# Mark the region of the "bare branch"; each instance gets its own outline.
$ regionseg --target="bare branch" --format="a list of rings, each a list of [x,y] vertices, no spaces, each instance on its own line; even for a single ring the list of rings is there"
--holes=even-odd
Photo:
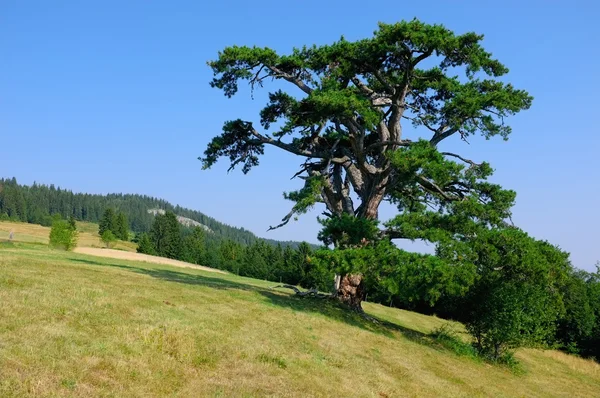
[[[382,230],[378,233],[381,238],[398,239],[411,239],[399,231],[392,229],[384,229],[386,230]]]
[[[437,146],[441,141],[447,138],[452,135],[458,131],[457,129],[447,129],[449,130],[439,129],[434,135],[430,141],[430,142],[433,146]]]
[[[317,152],[314,152],[304,149],[299,148],[291,144],[285,143],[280,140],[276,140],[270,137],[264,135],[260,133],[250,125],[250,133],[257,139],[257,143],[264,144],[268,144],[279,148],[291,153],[301,156],[312,158],[320,158],[325,159],[328,155]]]
[[[292,217],[296,212],[296,209],[294,208],[283,218],[281,223],[275,226],[270,226],[267,231],[267,232],[280,228],[284,226],[289,222]]]
[[[275,77],[280,77],[293,84],[300,88],[301,90],[307,94],[309,94],[314,90],[308,86],[300,79],[280,70],[276,67],[267,65],[265,66],[272,71],[275,75]]]
[[[473,161],[469,159],[464,158],[461,156],[460,155],[448,152],[441,152],[442,155],[454,157],[459,159],[464,162],[469,164],[473,167],[477,167],[481,165],[481,164],[476,163]]]
[[[362,82],[356,76],[350,79],[356,87],[364,94],[371,99],[372,105],[377,107],[388,106],[392,104],[391,94],[387,94],[377,93]]]
[[[362,93],[370,97],[371,96],[375,93],[375,91],[371,89],[357,78],[358,77],[352,77],[351,80],[354,85],[361,90]]]
[[[300,175],[306,171],[308,166],[305,165],[302,169],[293,175],[290,179],[293,179],[300,176]]]
[[[412,62],[412,66],[413,68],[419,63],[433,54],[431,50],[429,50],[416,57]]]
[[[371,69],[371,72],[376,79],[385,87],[389,94],[393,95],[395,94],[395,90],[393,86],[388,82],[384,79],[380,72],[376,69]]]
[[[380,147],[390,145],[394,145],[406,147],[409,146],[413,142],[410,140],[404,140],[396,141],[392,140],[388,140],[386,141],[382,141],[374,143],[368,146],[365,151],[367,153],[371,150]]]
[[[335,295],[329,294],[319,293],[316,288],[312,288],[306,291],[302,291],[295,286],[286,284],[274,286],[269,289],[284,288],[289,289],[294,291],[297,296],[303,297],[326,298],[333,298]]]
[[[433,192],[438,194],[448,201],[456,201],[460,200],[460,197],[448,195],[443,189],[433,182],[421,176],[418,176],[419,184],[428,191]]]

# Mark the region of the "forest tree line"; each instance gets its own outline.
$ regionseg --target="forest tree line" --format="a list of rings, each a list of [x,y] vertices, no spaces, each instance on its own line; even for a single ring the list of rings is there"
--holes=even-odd
[[[126,217],[128,229],[137,234],[150,231],[155,215],[147,213],[149,209],[162,209],[196,221],[208,227],[217,238],[228,239],[241,244],[247,245],[263,240],[273,245],[280,243],[275,240],[259,238],[251,232],[242,228],[233,227],[222,223],[200,212],[174,205],[164,200],[148,196],[135,194],[110,194],[106,195],[77,193],[54,186],[34,183],[30,186],[18,184],[15,178],[0,179],[0,219],[26,222],[46,226],[51,226],[53,221],[52,215],[60,215],[64,220],[72,217],[77,220],[95,223],[100,223],[106,209],[113,209],[117,214],[121,213]],[[283,246],[298,246],[299,242],[281,242]]]
[[[281,244],[271,245],[262,240],[258,240],[249,245],[244,245],[229,239],[215,239],[201,227],[188,228],[179,224],[174,213],[168,211],[163,215],[157,215],[149,233],[142,233],[137,239],[138,247],[137,252],[175,259],[228,271],[237,275],[307,287],[324,287],[334,279],[328,272],[324,272],[312,262],[313,250],[310,245],[304,242],[299,244],[295,249],[290,246],[283,247]]]

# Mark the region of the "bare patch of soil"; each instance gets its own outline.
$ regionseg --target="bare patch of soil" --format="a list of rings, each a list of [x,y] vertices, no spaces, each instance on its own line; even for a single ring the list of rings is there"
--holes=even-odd
[[[208,267],[193,264],[181,261],[161,257],[138,253],[128,252],[119,250],[85,247],[78,247],[73,250],[76,253],[102,257],[126,260],[139,261],[169,265],[186,268],[193,268],[211,272],[222,273],[226,273],[220,270]]]

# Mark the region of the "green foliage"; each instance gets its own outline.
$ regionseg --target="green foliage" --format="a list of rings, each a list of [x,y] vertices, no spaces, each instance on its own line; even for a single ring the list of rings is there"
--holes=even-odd
[[[318,236],[319,240],[326,245],[333,245],[338,248],[362,246],[378,239],[379,228],[377,220],[371,220],[364,218],[358,218],[347,214],[343,214],[339,216],[335,216],[319,221],[323,227]]]
[[[149,235],[146,233],[142,233],[139,238],[138,240],[138,244],[137,251],[139,253],[152,255],[156,255],[156,250],[155,250]]]
[[[181,228],[175,214],[171,212],[167,212],[163,215],[157,215],[149,235],[157,255],[160,256],[175,259],[179,259],[182,253],[183,244]]]
[[[288,55],[279,55],[269,48],[231,46],[221,51],[217,60],[209,62],[215,76],[210,85],[222,90],[227,97],[236,95],[240,81],[249,81],[253,87],[263,85],[260,71],[265,70],[266,76],[289,81],[295,84],[309,94],[300,101],[280,91],[270,94],[270,101],[261,113],[261,123],[266,130],[280,118],[284,118],[283,127],[275,136],[284,135],[327,119],[360,116],[366,129],[370,129],[381,120],[381,115],[358,84],[348,84],[357,78],[372,91],[384,93],[394,87],[409,85],[408,100],[414,108],[414,112],[426,116],[414,119],[416,124],[429,126],[444,123],[448,130],[461,131],[467,136],[479,130],[486,137],[497,135],[507,137],[511,129],[502,122],[501,118],[529,107],[532,99],[526,92],[494,79],[507,73],[508,69],[482,48],[480,43],[484,36],[473,33],[457,35],[440,25],[430,25],[415,20],[389,24],[380,23],[372,38],[349,42],[343,38],[333,44],[295,49]],[[247,168],[257,164],[256,153],[248,150],[262,148],[263,143],[248,141],[248,128],[240,124],[236,127],[226,123],[224,135],[216,138],[209,146],[203,159],[205,166],[210,167],[219,156],[227,155],[234,162],[240,158]],[[430,60],[431,68],[420,70],[417,66],[426,59]],[[453,74],[461,68],[466,76],[461,79]],[[489,79],[479,79],[480,75],[489,75]]]
[[[73,222],[57,218],[53,221],[52,225],[49,238],[49,242],[52,247],[59,248],[69,251],[76,247],[78,238],[78,234]]]
[[[27,222],[27,215],[28,211],[25,197],[23,193],[20,189],[15,178],[8,180],[0,180],[0,219],[15,221],[20,221]]]
[[[119,212],[116,218],[115,225],[115,230],[112,231],[118,239],[125,241],[129,240],[129,231],[127,217],[123,212]]]
[[[71,216],[68,220],[70,230],[77,230],[77,227],[75,218]]]
[[[591,292],[587,282],[588,274],[581,271],[570,273],[568,280],[561,288],[565,309],[565,315],[559,320],[556,337],[558,341],[566,351],[575,354],[580,353],[582,347],[588,339],[592,338],[596,321],[596,317],[591,299]]]
[[[559,319],[556,335],[556,344],[567,352],[593,358],[600,361],[600,266],[596,272],[585,272],[572,269],[561,288],[565,309],[564,316]]]
[[[492,174],[492,169],[487,163],[472,164],[468,167],[446,159],[444,155],[426,141],[421,140],[407,148],[401,148],[388,156],[398,174],[398,182],[390,192],[391,200],[398,208],[400,214],[385,225],[398,235],[407,239],[423,239],[433,242],[437,242],[460,235],[472,235],[478,227],[506,226],[505,220],[510,216],[516,193],[486,181]],[[438,188],[444,191],[435,192]]]
[[[586,356],[595,358],[596,360],[600,361],[600,262],[597,266],[596,272],[590,273],[586,279],[586,284],[588,288],[588,294],[590,305],[593,309],[596,321],[591,336],[582,342],[582,354]]]
[[[199,227],[196,227],[191,234],[185,237],[183,243],[183,249],[181,257],[182,260],[190,263],[197,264],[204,264],[206,251],[205,238],[205,233],[203,229]]]
[[[224,269],[239,275],[240,273],[240,269],[243,253],[244,248],[240,245],[232,241],[227,240],[223,242],[218,246],[219,260],[218,260],[222,269]]]
[[[260,113],[260,124],[265,131],[274,130],[270,135],[259,131],[252,121],[237,119],[224,122],[223,133],[213,138],[200,159],[204,168],[211,168],[222,156],[229,160],[230,170],[240,165],[244,173],[257,166],[267,144],[306,159],[297,175],[301,175],[305,182],[300,190],[284,195],[296,204],[280,226],[288,222],[294,214],[301,214],[318,202],[326,203],[329,217],[345,215],[374,219],[382,197],[410,213],[407,217],[421,216],[428,205],[442,212],[453,202],[453,212],[481,218],[481,222],[500,224],[514,200],[514,193],[485,182],[492,170],[486,163],[479,165],[458,155],[439,152],[436,147],[443,140],[455,134],[465,139],[478,133],[487,139],[497,135],[507,139],[511,131],[504,118],[531,107],[532,97],[500,79],[509,70],[481,46],[482,35],[471,33],[458,35],[440,25],[429,25],[416,20],[390,24],[381,23],[372,37],[350,42],[343,38],[329,45],[295,48],[284,56],[269,48],[230,46],[219,52],[217,59],[208,63],[214,74],[211,85],[230,97],[237,93],[240,83],[248,82],[253,90],[269,80],[279,80],[288,84],[294,93],[278,89],[268,95],[269,100]],[[402,120],[407,120],[431,136],[414,142],[402,138]],[[357,194],[361,203],[355,209],[350,196],[351,189]],[[404,228],[405,216],[390,226]],[[451,157],[472,166],[467,168],[444,157]],[[393,236],[404,237],[404,230],[392,230]]]
[[[545,242],[536,241],[523,232],[515,228],[500,230],[491,230],[483,233],[469,242],[469,246],[477,256],[476,264],[478,271],[478,278],[475,284],[469,291],[463,304],[464,319],[467,329],[474,337],[479,351],[493,359],[498,359],[511,350],[522,345],[541,344],[549,342],[554,334],[556,322],[565,311],[559,288],[570,266],[567,254]]]
[[[163,209],[191,219],[204,225],[212,232],[208,233],[212,239],[222,240],[229,239],[246,246],[260,239],[247,230],[226,225],[202,213],[192,210],[173,205],[163,200],[142,195],[124,194],[114,194],[102,195],[83,193],[76,193],[50,185],[42,185],[34,183],[32,186],[18,185],[16,179],[0,179],[0,220],[24,221],[50,227],[53,221],[52,216],[56,214],[65,219],[72,217],[77,220],[95,223],[102,221],[102,233],[108,227],[119,239],[130,240],[129,236],[125,239],[122,226],[128,222],[127,229],[139,234],[145,232],[149,232],[154,221],[154,214],[147,213],[149,209]],[[117,228],[111,229],[113,218],[110,214],[106,215],[107,208],[118,217],[121,212],[126,221],[119,221],[121,234]],[[17,206],[20,210],[13,212],[11,203],[19,202],[21,196],[24,200],[24,205]],[[285,246],[297,247],[299,242],[280,242]],[[269,244],[278,245],[277,241],[266,239]]]
[[[364,275],[366,288],[372,301],[386,303],[390,301],[403,302],[408,308],[412,302],[422,300],[432,306],[442,297],[448,296],[457,297],[463,296],[473,284],[476,277],[476,271],[471,263],[452,263],[435,256],[409,252],[399,249],[388,240],[382,240],[373,244],[362,247],[339,250],[321,250],[316,253],[315,259],[320,264],[333,272],[341,274],[360,273]]]
[[[102,233],[101,238],[101,239],[105,244],[107,248],[110,248],[111,244],[113,244],[117,239],[111,230],[106,230]]]
[[[99,233],[101,237],[104,236],[105,232],[110,231],[115,238],[126,241],[129,239],[129,230],[128,223],[126,215],[122,212],[116,212],[111,208],[107,208],[104,212],[102,217],[99,223]]]
[[[104,212],[103,216],[99,223],[99,235],[102,236],[107,231],[111,231],[114,235],[117,228],[117,217],[114,210],[111,208],[107,208]]]

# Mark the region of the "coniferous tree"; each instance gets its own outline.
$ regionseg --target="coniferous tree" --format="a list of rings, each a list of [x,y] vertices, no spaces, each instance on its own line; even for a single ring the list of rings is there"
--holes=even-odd
[[[110,208],[114,215],[117,207],[126,217],[129,229],[136,233],[149,232],[154,220],[154,214],[149,213],[149,209],[161,209],[174,212],[179,215],[200,223],[205,227],[208,235],[218,240],[229,239],[243,245],[251,244],[260,239],[247,230],[226,225],[197,211],[174,206],[163,200],[142,195],[123,194],[94,195],[82,193],[75,193],[61,188],[35,183],[30,186],[18,185],[15,178],[7,179],[0,178],[0,218],[51,226],[53,214],[60,214],[63,219],[67,219],[71,216],[80,221],[99,223],[105,218],[106,210]],[[110,215],[102,223],[101,234],[108,224],[110,230],[116,235],[120,235],[112,222]],[[297,247],[298,243],[294,242],[282,242],[283,246]],[[276,245],[277,241],[266,239],[269,244]],[[124,235],[118,238],[124,239]]]
[[[109,231],[113,232],[116,228],[115,229],[117,222],[115,213],[112,208],[107,208],[104,213],[99,223],[99,235],[102,236],[105,231]]]
[[[205,244],[205,234],[203,229],[197,226],[190,235],[186,236],[183,243],[183,247],[182,260],[188,262],[195,264],[203,264],[206,249]]]
[[[150,237],[158,256],[176,259],[181,257],[183,244],[181,233],[180,226],[174,213],[170,212],[167,212],[163,215],[157,215],[150,232]]]
[[[249,83],[252,88],[264,87],[271,80],[276,89],[268,93],[268,101],[255,118],[231,119],[225,122],[221,133],[208,143],[201,160],[206,170],[222,158],[227,159],[230,170],[238,166],[244,174],[258,166],[267,146],[301,157],[301,168],[293,177],[301,176],[304,183],[298,190],[285,193],[285,197],[293,202],[291,209],[273,229],[281,227],[320,203],[326,207],[324,227],[340,226],[351,240],[421,239],[436,243],[443,232],[452,239],[462,234],[451,224],[461,216],[493,227],[502,226],[509,217],[515,194],[487,181],[494,171],[486,162],[479,164],[456,153],[438,150],[438,145],[452,137],[467,139],[475,135],[507,138],[512,131],[505,118],[530,107],[533,99],[527,92],[517,89],[503,78],[509,70],[481,46],[483,36],[472,32],[458,35],[441,25],[431,25],[415,20],[391,24],[381,23],[371,37],[353,41],[342,39],[327,45],[307,46],[281,54],[272,48],[236,45],[224,48],[210,64],[214,77],[209,84],[230,98],[237,93],[240,84]],[[337,297],[359,312],[364,288],[362,275],[351,267],[342,271]],[[380,205],[385,201],[397,206],[399,213],[372,237],[356,231],[365,223],[377,226]],[[405,133],[410,124],[417,128],[410,140]],[[351,246],[334,242],[337,248],[343,250]]]
[[[139,253],[152,255],[156,255],[156,251],[151,240],[149,235],[146,233],[142,233],[139,238],[138,243],[137,252]]]
[[[112,230],[113,233],[118,239],[126,241],[129,240],[129,231],[127,219],[126,215],[123,212],[119,212],[116,218],[115,226],[115,230]]]
[[[239,275],[247,275],[241,272],[243,253],[244,255],[242,246],[231,240],[224,240],[218,247],[218,261],[219,267],[226,270]]]
[[[71,230],[77,230],[77,227],[75,218],[72,216],[70,216],[68,222],[69,222],[69,226]]]

